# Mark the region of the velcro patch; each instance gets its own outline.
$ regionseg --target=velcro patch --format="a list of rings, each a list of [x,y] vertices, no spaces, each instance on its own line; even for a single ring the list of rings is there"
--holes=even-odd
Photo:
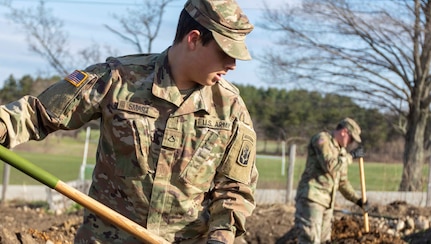
[[[125,111],[131,112],[144,115],[155,118],[157,118],[159,114],[157,110],[157,109],[147,105],[136,103],[123,100],[120,100],[118,104],[118,109]]]
[[[87,79],[88,75],[82,71],[76,70],[69,75],[64,79],[76,87],[78,87]]]
[[[253,138],[249,135],[245,134],[242,139],[242,142],[238,158],[237,159],[237,163],[245,167],[249,164],[249,160],[251,159],[251,153],[253,152],[254,148],[255,139]]]
[[[231,130],[232,126],[232,122],[224,120],[218,120],[201,118],[197,118],[195,124],[196,122],[196,126],[202,128],[209,128],[219,130]]]
[[[221,170],[227,177],[242,183],[249,184],[251,179],[251,172],[254,166],[255,157],[256,153],[256,135],[253,129],[241,122],[238,122],[238,125],[234,134],[232,140],[225,153],[225,157],[222,163],[223,163]]]
[[[162,146],[174,149],[178,149],[181,148],[181,143],[182,133],[178,131],[171,129],[167,128],[166,127],[165,132],[163,137]]]

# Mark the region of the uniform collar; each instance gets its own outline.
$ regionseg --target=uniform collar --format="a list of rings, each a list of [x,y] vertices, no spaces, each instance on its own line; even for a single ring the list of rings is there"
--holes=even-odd
[[[340,151],[341,147],[340,144],[338,142],[335,138],[333,134],[335,132],[331,132],[330,134],[331,136],[331,140],[335,147],[339,149]]]
[[[213,96],[212,94],[212,90],[210,86],[201,86],[197,87],[195,91],[184,101],[180,92],[170,74],[170,68],[168,62],[168,58],[167,54],[168,48],[165,51],[161,53],[156,62],[155,69],[155,73],[153,82],[152,91],[153,95],[169,102],[177,106],[178,108],[174,115],[180,115],[195,112],[200,110],[204,110],[208,113],[212,103],[211,101]]]

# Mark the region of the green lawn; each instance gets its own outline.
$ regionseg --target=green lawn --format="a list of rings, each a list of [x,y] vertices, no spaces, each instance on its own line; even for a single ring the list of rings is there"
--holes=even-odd
[[[52,174],[58,178],[63,181],[70,181],[77,180],[79,176],[80,167],[82,162],[82,156],[67,156],[51,155],[47,154],[39,153],[17,152],[17,154],[43,169]],[[35,180],[15,168],[11,167],[10,180],[10,185],[33,185],[42,184]],[[87,159],[87,164],[95,164],[95,158],[93,157]],[[1,178],[3,181],[3,172],[4,168],[3,165],[0,169]],[[2,181],[0,183],[2,185]]]
[[[79,176],[80,167],[82,163],[83,159],[85,144],[85,131],[82,131],[76,140],[70,137],[60,137],[51,135],[41,142],[31,141],[20,145],[13,149],[15,153],[57,177],[64,182],[77,180]],[[15,185],[29,185],[42,184],[16,169],[11,166],[11,171],[9,183]],[[87,164],[94,164],[96,151],[98,134],[93,132],[92,131],[88,148],[87,159]],[[0,167],[0,184],[2,184],[3,179],[4,163]],[[88,173],[86,173],[86,177],[88,178]]]
[[[31,162],[54,175],[63,181],[70,181],[78,179],[80,166],[82,162],[82,157],[84,150],[84,141],[85,135],[80,135],[79,140],[63,139],[51,137],[42,142],[30,142],[14,149],[16,153]],[[401,179],[402,169],[402,164],[388,164],[373,162],[365,162],[365,167],[366,191],[397,191]],[[282,174],[282,161],[280,157],[263,157],[259,156],[257,159],[257,165],[260,175],[259,177],[258,188],[270,188],[285,189],[287,185],[287,172],[289,163],[287,157],[285,163],[285,175]],[[10,178],[10,184],[19,185],[32,185],[40,183],[16,169],[12,168]],[[354,162],[349,168],[349,178],[354,188],[360,191],[359,170],[358,163]],[[295,163],[293,181],[293,187],[296,188],[300,176],[304,168],[305,162],[304,158],[298,157]],[[87,164],[95,164],[96,141],[94,139],[89,146]],[[428,172],[428,166],[424,166],[422,179],[426,182]],[[0,170],[0,179],[3,180],[3,168],[1,165]],[[426,190],[426,184],[424,184],[424,190]],[[87,170],[87,179],[89,174]]]
[[[41,153],[18,152],[19,155],[64,181],[70,181],[78,179],[80,166],[82,162],[82,156],[66,156],[52,155]],[[400,182],[402,170],[402,164],[386,164],[371,162],[366,162],[364,166],[367,191],[396,191]],[[258,188],[273,188],[284,189],[287,185],[287,181],[288,159],[285,163],[285,174],[282,176],[282,165],[281,158],[266,158],[258,157],[257,161],[257,165],[259,172],[259,177]],[[28,176],[12,167],[11,169],[10,184],[21,185],[33,185],[39,183]],[[356,162],[349,166],[349,178],[354,188],[360,190],[359,171],[358,165]],[[303,158],[297,158],[295,163],[293,184],[295,189],[305,164]],[[86,164],[95,164],[95,157],[89,157]],[[423,176],[426,179],[428,172],[428,167],[424,167]],[[3,166],[0,169],[1,179],[3,176]]]
[[[367,191],[397,191],[401,180],[402,170],[402,164],[392,164],[372,162],[364,162],[364,173]],[[259,171],[259,175],[258,188],[286,188],[288,178],[287,173],[282,176],[282,165],[281,156],[279,159],[258,157],[257,160],[257,167]],[[359,164],[356,161],[349,166],[349,180],[355,189],[360,190]],[[295,161],[293,187],[296,188],[302,172],[305,166],[305,158],[297,158]],[[428,172],[428,166],[425,166],[423,170],[422,178],[427,180]],[[288,159],[285,160],[285,173],[288,169]],[[424,185],[424,191],[426,191],[426,185]]]

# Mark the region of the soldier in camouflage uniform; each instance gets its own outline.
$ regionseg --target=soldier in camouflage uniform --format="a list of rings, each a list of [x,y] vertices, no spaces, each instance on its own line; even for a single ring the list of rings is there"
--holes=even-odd
[[[245,218],[250,215],[255,206],[254,195],[258,174],[255,163],[256,137],[248,111],[236,87],[221,77],[236,67],[236,59],[247,60],[251,59],[245,44],[245,36],[252,31],[253,26],[234,0],[187,0],[181,13],[173,45],[160,54],[141,54],[107,59],[105,63],[93,65],[83,70],[75,71],[36,97],[26,96],[19,100],[0,107],[0,143],[10,148],[29,140],[41,140],[54,131],[78,129],[91,120],[100,119],[100,136],[97,153],[97,161],[93,174],[90,196],[172,243],[233,243],[235,237],[245,233]],[[140,243],[137,239],[86,209],[83,222],[75,238],[75,243]]]
[[[355,191],[348,180],[348,165],[352,163],[352,158],[364,157],[364,152],[361,146],[348,153],[346,148],[356,141],[360,146],[361,140],[360,136],[361,130],[357,123],[352,118],[346,118],[339,122],[335,130],[331,132],[324,131],[317,134],[312,137],[308,146],[307,159],[305,169],[298,184],[296,197],[295,227],[298,232],[298,239],[299,243],[312,243],[317,244],[330,242],[331,238],[332,219],[336,193],[338,189],[345,198],[357,204],[361,207],[367,210],[368,206],[368,201],[364,205],[362,200]]]

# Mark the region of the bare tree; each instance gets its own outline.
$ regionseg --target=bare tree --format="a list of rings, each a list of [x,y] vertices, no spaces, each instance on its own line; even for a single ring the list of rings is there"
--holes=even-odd
[[[45,1],[41,0],[36,8],[25,8],[21,9],[13,7],[11,3],[0,4],[9,8],[8,16],[13,23],[21,27],[26,36],[30,51],[34,52],[48,62],[49,66],[59,75],[67,75],[73,69],[77,67],[85,67],[93,63],[102,61],[101,56],[102,51],[111,55],[115,55],[117,51],[106,45],[102,47],[99,43],[94,42],[89,46],[75,52],[69,48],[70,41],[67,30],[64,29],[64,21],[53,15],[52,10],[46,7]]]
[[[51,10],[46,7],[45,1],[41,0],[36,8],[17,9],[12,6],[12,0],[0,3],[0,4],[10,9],[9,17],[11,21],[20,26],[25,33],[30,50],[45,59],[57,74],[64,75],[69,74],[72,68],[81,67],[86,67],[87,65],[101,61],[102,53],[108,53],[108,55],[116,55],[117,51],[109,46],[103,46],[98,43],[93,41],[92,45],[77,51],[75,56],[68,47],[70,39],[68,39],[68,33],[64,28],[64,21],[59,18],[54,16]],[[119,31],[106,24],[107,28],[119,36],[125,41],[136,47],[138,52],[142,52],[145,47],[149,53],[152,48],[152,44],[159,32],[164,12],[167,4],[176,0],[143,0],[142,8],[128,10],[126,17],[115,16],[125,31]]]
[[[176,0],[143,0],[143,1],[139,8],[133,9],[128,9],[126,14],[122,16],[114,14],[114,18],[118,20],[123,30],[118,30],[108,25],[105,25],[106,28],[118,36],[123,40],[129,43],[135,47],[137,52],[142,53],[144,52],[143,48],[147,47],[146,52],[149,53],[152,51],[152,44],[159,32],[166,6],[171,2]]]
[[[108,45],[102,45],[99,43],[93,40],[91,46],[80,50],[78,53],[80,58],[81,56],[81,60],[85,60],[85,66],[92,64],[97,63],[103,60],[107,54],[111,56],[117,56],[118,52],[119,51],[115,49]]]
[[[277,9],[266,8],[264,16],[265,23],[260,26],[281,35],[276,45],[282,49],[270,50],[262,57],[263,67],[272,71],[275,76],[273,80],[296,84],[301,83],[328,89],[323,91],[340,92],[368,105],[379,107],[384,111],[399,116],[399,122],[396,126],[405,138],[402,179],[399,187],[400,191],[422,191],[422,172],[430,136],[428,125],[430,115],[431,89],[430,67],[431,63],[431,0],[367,1],[329,0],[303,0],[301,5],[291,7],[287,5]]]
[[[50,10],[45,7],[44,1],[40,1],[40,2],[36,9],[26,8],[28,9],[17,9],[9,5],[10,12],[9,17],[14,23],[18,24],[25,30],[28,44],[31,51],[34,52],[44,58],[57,73],[61,74],[66,74],[71,70],[68,70],[66,62],[64,61],[65,57],[70,57],[67,47],[67,34],[63,29],[63,21],[51,15]]]

